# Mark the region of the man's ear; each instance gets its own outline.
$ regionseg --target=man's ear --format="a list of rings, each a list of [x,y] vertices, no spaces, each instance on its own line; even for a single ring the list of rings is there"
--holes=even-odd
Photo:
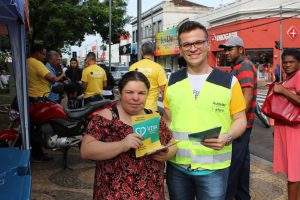
[[[239,47],[239,53],[243,55],[245,54],[244,48],[243,47]]]

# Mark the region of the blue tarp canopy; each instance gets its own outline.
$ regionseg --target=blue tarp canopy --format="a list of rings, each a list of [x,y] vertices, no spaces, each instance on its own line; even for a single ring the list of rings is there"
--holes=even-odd
[[[24,0],[0,0],[0,26],[3,26],[7,28],[9,37],[12,55],[12,62],[15,80],[16,82],[16,91],[18,102],[20,117],[20,122],[22,135],[23,145],[24,149],[29,150],[30,145],[29,142],[29,127],[28,104],[27,81],[27,74],[26,51],[25,23],[25,14],[24,9],[25,5]]]

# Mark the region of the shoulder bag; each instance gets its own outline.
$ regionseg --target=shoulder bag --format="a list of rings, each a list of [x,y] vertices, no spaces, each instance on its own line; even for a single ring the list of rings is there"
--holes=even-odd
[[[277,84],[283,84],[281,83],[272,83],[269,87],[269,89],[264,103],[261,110],[267,116],[276,120],[279,120],[284,122],[288,124],[299,124],[300,122],[300,107],[299,107],[291,102],[284,96],[279,94],[275,94],[274,91],[274,85]],[[297,93],[293,90],[288,90],[291,92],[296,94]]]

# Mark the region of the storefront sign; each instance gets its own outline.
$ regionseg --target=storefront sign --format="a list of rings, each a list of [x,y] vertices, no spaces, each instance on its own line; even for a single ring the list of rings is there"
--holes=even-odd
[[[176,28],[173,28],[166,31],[156,34],[155,39],[156,43],[155,50],[155,56],[170,55],[179,54],[179,49],[177,37],[177,32]]]
[[[119,55],[127,55],[131,53],[131,44],[125,44],[127,45],[120,46],[119,49]]]
[[[292,26],[287,32],[287,34],[291,37],[289,38],[293,39],[297,37],[299,33],[297,29],[296,30],[295,26]]]
[[[236,33],[238,32],[233,32],[224,34],[217,35],[213,35],[211,39],[213,41],[222,41],[226,40],[231,37],[239,35]]]

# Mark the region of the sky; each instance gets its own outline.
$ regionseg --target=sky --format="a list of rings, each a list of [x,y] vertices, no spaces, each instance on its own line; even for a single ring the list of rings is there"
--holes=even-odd
[[[235,1],[233,0],[189,0],[189,1],[210,7],[220,7],[220,5],[228,4],[229,3]],[[73,46],[70,51],[78,51],[83,49],[87,47],[90,50],[89,46],[96,43],[96,40],[100,40],[100,36],[98,35],[90,35],[85,37],[85,41],[82,43],[81,47],[77,47]],[[136,17],[137,15],[137,0],[127,0],[128,5],[127,8],[127,15],[129,16]],[[151,8],[162,2],[162,0],[142,0],[142,12],[146,11]],[[131,25],[129,24],[124,28],[130,32],[131,32]]]

